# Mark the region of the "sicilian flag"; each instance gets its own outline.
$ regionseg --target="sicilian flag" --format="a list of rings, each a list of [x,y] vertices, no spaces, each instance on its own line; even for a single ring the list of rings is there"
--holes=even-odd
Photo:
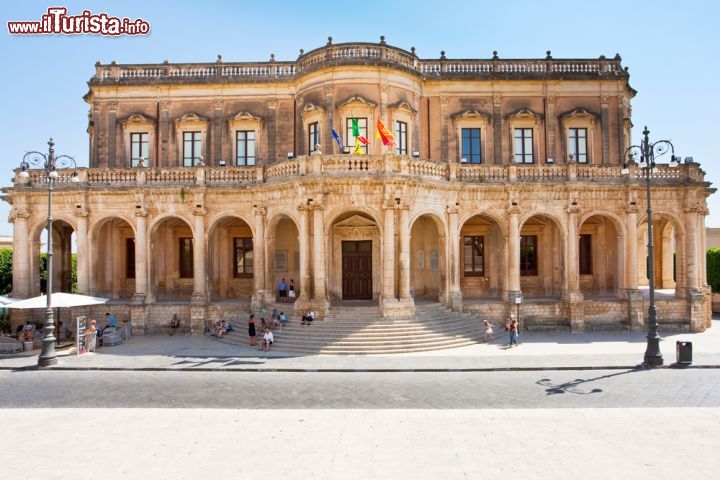
[[[361,141],[360,143],[359,137],[356,137],[355,146],[354,150],[352,152],[353,155],[358,154],[362,154],[364,153],[361,146]]]
[[[396,144],[394,135],[389,131],[384,126],[380,119],[378,119],[377,124],[377,135],[382,141],[385,146],[395,146]]]
[[[338,145],[340,150],[340,153],[343,153],[344,150],[342,142],[340,137],[336,130],[333,127],[332,130],[332,136]]]
[[[357,140],[364,145],[368,145],[369,143],[368,139],[366,137],[360,136],[356,136]]]

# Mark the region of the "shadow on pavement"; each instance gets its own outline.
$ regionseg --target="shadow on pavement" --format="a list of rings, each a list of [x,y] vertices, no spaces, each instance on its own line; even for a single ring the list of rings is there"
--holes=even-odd
[[[624,371],[586,379],[577,379],[563,383],[557,384],[553,384],[551,380],[552,379],[544,378],[535,383],[540,386],[546,387],[546,395],[554,395],[567,393],[571,393],[579,395],[586,395],[604,392],[599,388],[594,388],[587,390],[580,387],[591,382],[628,374],[644,370],[644,369],[640,367]]]

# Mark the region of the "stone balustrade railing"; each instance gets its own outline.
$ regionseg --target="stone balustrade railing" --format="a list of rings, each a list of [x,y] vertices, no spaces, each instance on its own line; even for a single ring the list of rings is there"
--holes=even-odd
[[[634,164],[629,166],[629,174],[622,174],[622,167],[615,165],[584,165],[575,163],[562,165],[522,165],[464,164],[437,162],[396,155],[318,155],[314,156],[303,156],[266,166],[223,166],[148,168],[144,167],[128,168],[81,168],[77,170],[77,182],[73,181],[73,170],[60,170],[55,183],[58,187],[70,187],[74,185],[103,187],[183,185],[201,185],[214,186],[276,182],[308,175],[326,175],[337,178],[348,177],[371,177],[379,175],[412,177],[445,182],[482,183],[558,183],[570,182],[591,183],[599,182],[621,184],[644,182],[644,172]],[[694,163],[671,168],[665,164],[656,166],[651,175],[654,183],[663,184],[704,182],[704,172]],[[19,168],[14,179],[15,186],[26,188],[46,188],[47,178],[44,170],[30,170],[28,179],[21,177]]]
[[[113,82],[141,83],[147,81],[200,81],[238,79],[270,81],[285,81],[325,66],[368,64],[394,67],[414,72],[422,76],[460,77],[526,76],[530,77],[545,76],[628,76],[627,72],[622,69],[619,55],[609,60],[602,56],[597,59],[554,59],[548,56],[544,59],[501,59],[497,57],[490,59],[448,59],[443,55],[438,59],[419,59],[414,50],[408,51],[382,43],[352,43],[330,44],[300,55],[296,61],[275,61],[274,56],[267,62],[224,62],[220,59],[215,63],[149,64],[129,64],[121,65],[113,62],[107,66],[96,62],[96,72],[91,82],[97,84]]]

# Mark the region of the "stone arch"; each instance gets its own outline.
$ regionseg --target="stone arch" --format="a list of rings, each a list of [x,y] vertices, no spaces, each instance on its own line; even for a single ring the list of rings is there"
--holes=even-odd
[[[625,284],[625,231],[622,224],[616,216],[607,210],[593,210],[581,216],[577,226],[578,238],[577,259],[576,263],[580,290],[587,296],[606,295],[621,296],[621,290]]]
[[[506,232],[503,228],[503,219],[493,212],[479,211],[463,217],[459,227],[459,235],[457,247],[458,254],[457,265],[460,278],[460,286],[464,299],[483,298],[499,298],[507,288],[507,276],[508,254],[506,238]]]
[[[193,292],[194,264],[193,260],[194,240],[194,230],[192,224],[185,215],[163,214],[153,219],[149,230],[149,294],[150,300],[156,299],[189,300]]]
[[[287,285],[292,284],[296,300],[300,293],[300,265],[302,252],[300,251],[299,224],[288,209],[276,209],[267,222],[266,233],[267,240],[266,247],[267,254],[265,284],[265,292],[279,292],[277,286],[284,277]],[[273,298],[276,293],[272,293]]]
[[[409,268],[410,272],[410,295],[416,299],[424,298],[445,303],[449,302],[448,293],[448,274],[449,270],[448,259],[447,225],[442,214],[432,211],[423,211],[413,216],[408,227],[410,232]]]
[[[72,273],[73,235],[77,236],[77,226],[73,217],[68,216],[62,215],[53,215],[52,237],[53,243],[53,265],[52,292],[72,292]],[[30,230],[30,266],[31,296],[35,296],[47,291],[47,281],[42,282],[40,273],[42,263],[41,259],[43,254],[46,254],[47,250],[42,248],[42,237],[47,228],[47,220],[37,222]]]
[[[253,224],[247,221],[243,216],[233,213],[227,213],[223,216],[218,215],[214,216],[206,237],[208,246],[207,253],[209,289],[210,297],[214,299],[231,299],[250,300],[254,292],[256,271],[255,267],[256,245],[264,245],[263,241],[258,241]]]
[[[95,221],[89,229],[90,290],[91,294],[113,299],[126,298],[131,298],[135,291],[135,227],[124,216],[114,215],[109,215]]]
[[[565,266],[567,247],[567,230],[563,222],[551,211],[540,209],[527,212],[521,217],[520,226],[520,285],[524,297],[559,297],[567,286],[567,278],[565,270]]]
[[[686,232],[685,225],[676,213],[666,210],[653,210],[653,228],[655,289],[673,290],[676,297],[685,297],[686,276],[688,260],[686,253]],[[649,284],[647,237],[648,232],[647,219],[647,211],[638,214],[637,262],[638,278],[638,286],[642,289],[648,288]]]
[[[355,208],[344,207],[336,209],[325,217],[325,257],[327,290],[330,300],[338,300],[358,298],[377,300],[380,296],[382,279],[382,261],[383,241],[381,224],[378,220],[378,216],[372,209],[363,207]],[[360,256],[360,249],[366,255],[365,260],[358,259],[357,267],[363,270],[355,273],[346,270],[349,266],[343,264],[343,254],[350,255],[351,247]]]
[[[508,235],[508,221],[506,215],[494,210],[473,210],[461,216],[457,221],[460,229],[467,221],[476,216],[483,216],[494,220],[504,237]]]
[[[187,224],[194,236],[194,223],[192,218],[186,215],[179,212],[169,213],[164,213],[153,216],[148,226],[147,231],[150,239],[156,232],[158,225],[164,221],[170,219],[176,219],[184,221]]]
[[[626,230],[625,225],[623,219],[619,215],[614,212],[610,210],[602,209],[595,209],[585,212],[578,217],[578,228],[589,218],[593,216],[601,216],[605,217],[611,221],[617,230],[618,235],[622,236],[626,236]]]

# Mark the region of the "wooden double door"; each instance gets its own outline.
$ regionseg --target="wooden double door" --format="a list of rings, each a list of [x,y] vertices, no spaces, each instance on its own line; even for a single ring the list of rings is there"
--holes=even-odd
[[[342,241],[342,296],[343,300],[365,299],[372,299],[372,241]]]

